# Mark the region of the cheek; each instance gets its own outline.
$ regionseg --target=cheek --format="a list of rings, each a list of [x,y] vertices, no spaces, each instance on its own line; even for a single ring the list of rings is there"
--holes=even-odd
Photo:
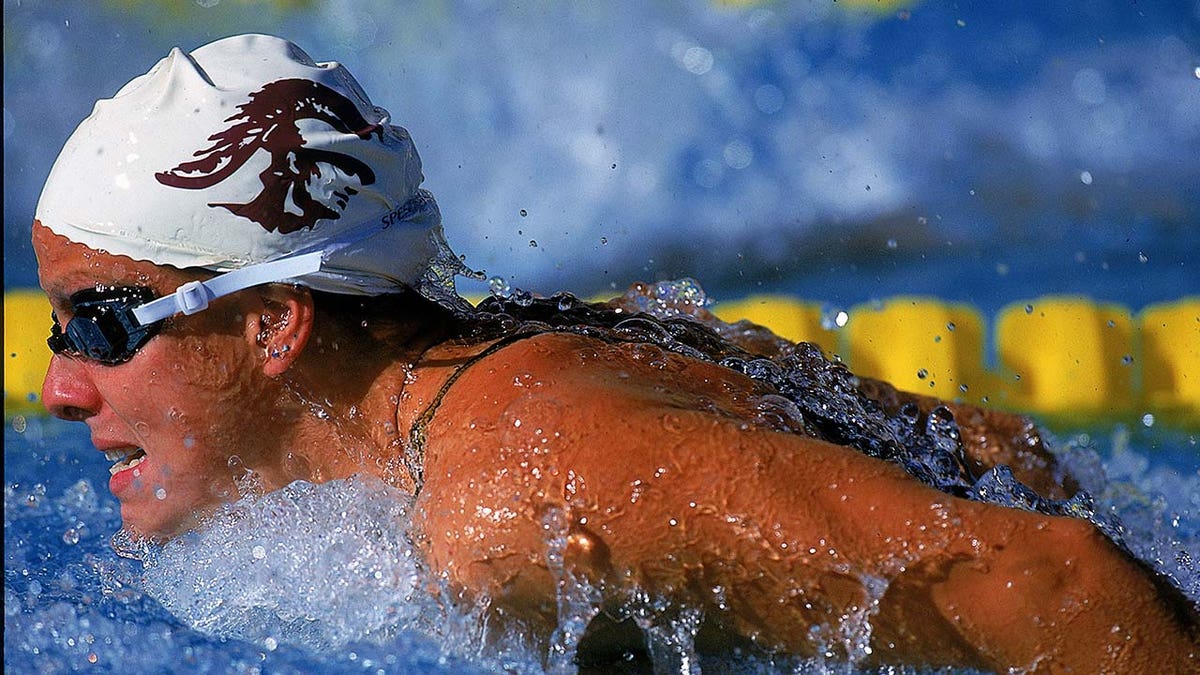
[[[177,357],[171,367],[170,385],[164,388],[163,400],[171,401],[163,410],[165,421],[171,428],[170,435],[180,439],[188,451],[227,458],[233,455],[257,461],[263,451],[264,429],[273,428],[272,411],[277,395],[273,382],[262,373],[256,357],[240,337],[212,335],[204,337],[185,336],[177,339],[173,346]],[[167,389],[172,386],[176,389],[168,394]]]
[[[200,387],[216,392],[224,391],[241,386],[253,373],[253,365],[239,338],[220,336],[202,337],[194,336],[184,336],[176,340],[173,351],[175,359],[170,369],[181,384]]]

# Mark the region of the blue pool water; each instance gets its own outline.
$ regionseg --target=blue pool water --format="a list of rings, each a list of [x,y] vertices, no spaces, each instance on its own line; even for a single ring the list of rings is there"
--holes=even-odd
[[[769,290],[840,307],[913,292],[972,304],[988,317],[1007,304],[1054,293],[1077,293],[1132,308],[1200,293],[1200,3],[1085,2],[903,3],[883,15],[842,9],[827,0],[748,3],[733,9],[719,2],[507,3],[479,0],[415,3],[400,12],[392,0],[254,3],[201,0],[183,3],[4,0],[5,287],[37,284],[28,235],[37,195],[57,150],[97,97],[109,95],[176,45],[189,48],[234,32],[265,31],[295,39],[317,58],[342,60],[413,135],[424,158],[426,184],[440,199],[450,242],[474,266],[522,287],[592,294],[638,281],[696,275],[718,301]],[[502,651],[484,650],[475,616],[426,587],[401,538],[381,539],[373,526],[405,522],[406,497],[365,482],[334,484],[239,504],[226,516],[249,526],[213,529],[141,563],[116,555],[109,541],[121,522],[107,485],[107,464],[79,425],[33,417],[7,420],[5,427],[5,671],[364,673],[538,672],[542,658],[515,636]],[[1200,450],[1196,434],[1141,426],[1059,430],[1057,446],[1087,489],[1130,530],[1129,545],[1200,603]],[[707,666],[735,672],[837,671],[840,665],[736,654]],[[657,635],[663,668],[685,669],[694,657],[677,634]],[[314,523],[299,514],[330,513]]]
[[[316,486],[301,485],[263,498],[242,500],[201,535],[189,537],[141,562],[117,556],[109,540],[121,525],[116,503],[106,489],[107,461],[91,448],[84,426],[45,418],[15,418],[5,427],[5,672],[140,672],[385,673],[544,672],[540,654],[518,640],[499,648],[482,648],[482,628],[469,607],[458,607],[425,584],[403,537],[407,514],[406,496],[375,483],[352,481]],[[1127,541],[1141,558],[1173,577],[1193,601],[1200,602],[1200,456],[1197,436],[1160,428],[1115,427],[1061,436],[1056,442],[1068,466],[1098,499],[1100,511],[1116,515],[1128,531]],[[727,672],[846,672],[845,664],[734,654],[697,662]],[[675,669],[696,661],[686,642],[669,641],[661,664]]]

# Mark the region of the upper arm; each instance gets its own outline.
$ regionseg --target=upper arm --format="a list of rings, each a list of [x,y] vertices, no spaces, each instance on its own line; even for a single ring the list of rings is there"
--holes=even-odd
[[[805,569],[832,585],[840,555],[853,557],[867,552],[912,509],[925,509],[942,495],[913,481],[895,466],[812,438],[774,431],[755,419],[757,384],[737,372],[658,350],[607,344],[572,336],[550,335],[518,343],[479,363],[459,378],[427,431],[426,480],[419,505],[429,561],[463,587],[552,612],[552,555],[561,555],[575,568],[595,578],[615,577],[660,590],[756,582],[729,576],[767,560],[786,566],[793,555],[819,547],[823,556]],[[860,517],[864,509],[876,512],[870,519]]]

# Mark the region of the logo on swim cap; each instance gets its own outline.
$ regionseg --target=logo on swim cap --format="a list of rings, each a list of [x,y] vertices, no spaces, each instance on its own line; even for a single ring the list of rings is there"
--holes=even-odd
[[[248,203],[208,203],[210,207],[220,207],[260,225],[267,231],[285,234],[312,227],[321,219],[339,219],[348,202],[357,192],[349,177],[355,177],[359,186],[371,185],[376,179],[375,172],[364,162],[350,155],[307,146],[298,122],[307,119],[317,119],[344,134],[353,134],[366,141],[373,135],[383,138],[382,125],[369,123],[351,100],[325,85],[306,79],[285,79],[272,82],[250,95],[247,102],[237,107],[241,112],[223,121],[236,123],[209,137],[213,145],[192,154],[198,158],[154,175],[157,181],[165,186],[193,190],[210,188],[232,176],[260,149],[270,152],[270,164],[258,175],[264,189]],[[341,189],[318,189],[336,184],[341,183]]]

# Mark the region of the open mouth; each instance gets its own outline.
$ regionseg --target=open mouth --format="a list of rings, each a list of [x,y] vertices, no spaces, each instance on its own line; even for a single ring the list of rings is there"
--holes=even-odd
[[[134,467],[141,463],[147,454],[140,447],[126,450],[113,450],[105,451],[105,455],[108,460],[115,462],[109,469],[110,475],[114,475],[120,472]]]

